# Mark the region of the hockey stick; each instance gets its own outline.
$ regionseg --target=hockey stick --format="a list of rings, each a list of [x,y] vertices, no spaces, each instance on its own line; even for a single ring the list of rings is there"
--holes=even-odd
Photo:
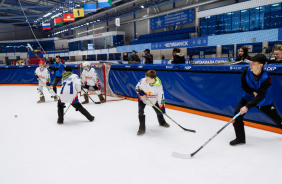
[[[241,113],[241,111],[238,113],[225,125],[214,135],[206,142],[198,149],[196,151],[191,154],[184,154],[176,152],[174,152],[173,151],[172,156],[178,158],[187,159],[191,158],[205,146],[215,137],[225,128],[237,118]]]
[[[67,109],[64,113],[64,116],[70,107],[72,105],[70,104],[72,103],[70,103]]]
[[[162,109],[160,109],[154,104],[149,100],[147,98],[148,103],[149,101],[153,107],[154,107],[164,115],[165,115],[170,119],[176,124],[183,129],[183,130],[192,132],[196,133],[196,131],[195,130],[187,129],[183,127],[170,117],[165,113],[165,114],[160,110]]]
[[[60,97],[55,93],[51,87],[46,85],[42,80],[42,78],[41,80],[38,76],[39,79],[44,85],[48,90],[51,94],[52,95],[57,97],[58,98]]]
[[[57,96],[57,99],[59,97],[53,90],[52,88],[48,86],[39,78],[42,83],[44,83],[45,86],[48,90],[53,96]],[[34,50],[30,44],[28,42],[27,45],[31,50],[32,51],[34,51]],[[34,53],[39,60],[45,62],[40,58],[39,57],[39,56],[34,52]]]
[[[81,88],[87,96],[96,104],[101,104],[101,102],[96,102],[89,96],[87,92],[85,92],[86,91],[82,88]]]

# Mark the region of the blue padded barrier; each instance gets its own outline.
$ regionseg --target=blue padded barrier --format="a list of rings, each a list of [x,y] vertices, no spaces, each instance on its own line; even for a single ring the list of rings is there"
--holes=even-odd
[[[157,70],[157,76],[161,79],[164,89],[165,98],[167,103],[179,106],[232,117],[236,106],[242,97],[243,91],[241,88],[241,73],[247,65],[223,65],[219,66],[179,65],[112,65],[109,78],[109,83],[114,93],[131,97],[138,97],[134,89],[138,81],[143,78],[147,70],[152,69]],[[282,117],[282,100],[281,96],[282,86],[282,65],[266,65],[266,69],[272,77],[272,84],[271,95],[279,113]],[[252,121],[272,126],[276,126],[273,122],[256,108],[252,108],[246,115],[245,118]]]
[[[27,66],[0,66],[0,84],[37,84],[38,82],[34,75],[35,71],[38,66],[39,65],[29,65]],[[78,74],[78,65],[67,65],[70,66],[73,68],[73,73]],[[51,76],[51,81],[53,81],[55,77],[55,75],[50,72]],[[51,65],[49,66],[53,66],[55,65]]]

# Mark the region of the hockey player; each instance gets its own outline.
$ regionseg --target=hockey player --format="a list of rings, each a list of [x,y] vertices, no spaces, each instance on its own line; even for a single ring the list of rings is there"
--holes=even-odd
[[[65,103],[71,103],[71,104],[76,110],[77,111],[81,112],[90,122],[94,120],[94,116],[91,115],[79,102],[78,98],[78,94],[81,90],[81,81],[77,75],[72,73],[72,71],[71,67],[67,66],[66,68],[65,66],[65,71],[62,76],[62,85],[60,95],[58,102],[58,119],[57,123],[59,124],[63,124],[64,120],[64,113]]]
[[[164,114],[165,112],[165,103],[163,89],[161,82],[161,80],[156,76],[156,72],[154,70],[150,70],[146,72],[145,77],[140,80],[137,85],[135,90],[138,94],[138,104],[139,124],[140,122],[139,129],[136,135],[142,135],[144,134],[146,130],[145,125],[145,119],[144,110],[146,105],[153,106],[149,103],[151,102],[161,109]],[[154,107],[153,108],[157,114],[158,121],[160,126],[166,127],[170,127],[170,125],[166,123],[165,118],[164,120],[163,114]]]
[[[90,63],[84,61],[83,66],[84,69],[81,75],[81,79],[83,84],[82,87],[86,89],[86,92],[88,92],[88,90],[93,90],[97,93],[101,103],[105,103],[105,100],[100,90],[101,88],[101,86],[99,82],[99,79],[96,73],[94,68],[90,68]],[[85,101],[81,103],[84,104],[90,103],[89,102],[89,98],[87,94],[84,94],[84,97]]]
[[[241,79],[241,87],[244,91],[243,97],[236,107],[234,114],[236,114],[241,110],[241,114],[235,121],[234,126],[236,137],[237,138],[230,142],[230,145],[233,146],[241,144],[245,144],[245,134],[244,127],[243,118],[249,109],[256,107],[276,123],[278,127],[282,129],[282,118],[279,116],[275,106],[274,105],[270,95],[271,82],[271,78],[266,71],[263,70],[263,67],[267,60],[266,56],[262,54],[258,54],[252,58],[251,57],[251,62],[250,66],[245,69],[242,74]]]
[[[43,88],[45,85],[46,83],[46,86],[50,86],[51,85],[50,82],[50,74],[48,70],[44,67],[45,63],[42,61],[39,62],[39,67],[37,67],[35,71],[35,75],[38,81],[39,81],[39,85],[37,89],[39,94],[40,94],[40,100],[36,103],[41,103],[45,102],[45,98],[43,92]]]

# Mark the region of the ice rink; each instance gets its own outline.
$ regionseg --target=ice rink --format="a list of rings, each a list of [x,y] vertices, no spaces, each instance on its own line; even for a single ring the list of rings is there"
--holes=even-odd
[[[192,153],[197,149],[222,127],[226,122],[178,111],[167,109],[167,113],[180,124],[184,127],[191,129],[195,129],[197,133],[185,132],[171,121],[166,118],[171,128],[159,127],[155,113],[150,107],[146,107],[146,134],[140,137],[136,135],[139,125],[137,111],[137,102],[126,100],[106,103],[98,105],[91,103],[83,106],[95,117],[94,122],[90,122],[82,115],[71,107],[65,116],[65,122],[62,126],[57,124],[57,105],[51,98],[46,89],[44,91],[46,102],[38,105],[39,96],[35,86],[0,86],[1,105],[0,142],[0,184],[7,184],[132,184],[238,184],[281,184],[282,152],[282,135],[246,127],[247,144],[234,147],[229,146],[229,142],[236,137],[232,125],[228,127],[203,149],[192,159],[178,159],[171,156],[171,152]],[[80,101],[84,100],[80,96]]]

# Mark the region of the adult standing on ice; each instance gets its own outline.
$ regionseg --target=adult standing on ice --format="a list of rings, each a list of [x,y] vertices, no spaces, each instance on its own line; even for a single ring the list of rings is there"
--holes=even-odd
[[[139,121],[140,125],[138,130],[137,135],[142,135],[144,134],[146,130],[145,125],[145,117],[144,110],[146,105],[152,106],[149,101],[150,101],[154,104],[159,108],[160,108],[162,112],[161,114],[161,112],[154,107],[153,108],[156,112],[160,127],[161,126],[166,127],[170,127],[170,125],[166,123],[166,122],[162,114],[163,113],[165,113],[165,102],[162,84],[160,79],[157,76],[155,71],[154,70],[150,70],[146,72],[145,77],[140,80],[137,85],[135,89],[138,94],[138,107]]]
[[[45,66],[47,67],[45,68],[49,68],[54,71],[51,72],[53,75],[55,71],[55,76],[54,80],[52,84],[54,92],[57,94],[57,87],[56,87],[60,80],[61,81],[62,79],[62,75],[64,71],[64,66],[62,62],[61,63],[61,59],[60,56],[56,56],[56,61],[54,65],[54,67]],[[55,95],[54,97],[54,101],[58,101],[57,97]]]
[[[236,139],[230,142],[230,145],[235,146],[233,145],[245,144],[245,134],[244,127],[243,118],[247,111],[253,107],[256,107],[271,119],[278,125],[278,127],[282,129],[282,118],[279,116],[275,106],[270,96],[271,82],[271,78],[266,71],[262,69],[267,60],[266,56],[262,54],[258,54],[251,59],[250,66],[245,69],[242,74],[241,79],[241,87],[244,91],[243,97],[237,106],[235,110],[234,115],[241,111],[241,115],[235,120],[234,126],[236,137]]]

